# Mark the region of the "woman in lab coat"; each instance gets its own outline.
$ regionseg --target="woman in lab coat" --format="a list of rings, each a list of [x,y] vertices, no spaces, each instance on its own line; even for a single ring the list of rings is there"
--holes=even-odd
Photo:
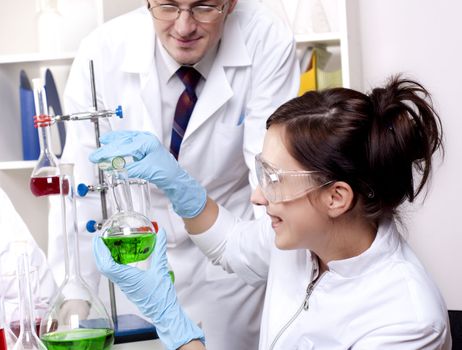
[[[170,23],[178,32],[196,29],[191,35],[202,33],[200,43],[206,40],[203,27],[208,30],[214,25],[213,37],[220,39],[195,66],[204,77],[196,89],[198,98],[182,141],[178,162],[205,187],[212,198],[238,216],[249,219],[253,217],[253,208],[249,200],[252,185],[256,185],[253,163],[254,155],[261,150],[267,117],[282,103],[295,96],[298,89],[299,72],[295,56],[295,46],[292,34],[257,2],[252,0],[230,0],[157,2],[150,0],[151,7],[157,4],[178,5],[183,9],[198,5],[224,4],[224,15],[217,23],[196,23],[188,11],[182,11],[180,17]],[[170,22],[153,19],[151,13],[144,7],[110,21],[83,40],[71,70],[64,96],[67,112],[84,112],[92,105],[88,64],[89,58],[94,61],[98,109],[110,109],[122,104],[124,119],[110,118],[100,121],[101,133],[111,130],[140,130],[152,132],[166,147],[170,144],[175,104],[184,87],[173,72],[180,65],[179,58],[171,54],[171,36],[165,38],[165,28]],[[192,318],[208,332],[210,348],[219,350],[256,349],[264,290],[264,285],[257,288],[247,285],[236,274],[227,274],[219,267],[210,264],[200,251],[189,239],[183,223],[161,191],[151,186],[152,218],[168,231],[169,260],[175,273],[178,296]],[[88,121],[69,124],[66,144],[62,159],[75,163],[76,183],[96,184],[98,180],[95,168],[88,160],[88,155],[96,149],[93,124]],[[79,220],[81,256],[91,254],[91,236],[85,231],[85,224],[92,219],[100,221],[101,205],[97,194],[91,194],[77,200]],[[54,200],[51,206],[50,223],[49,258],[58,282],[64,274],[62,245],[63,237],[56,218],[59,208],[58,200]],[[100,275],[91,259],[82,259],[82,276],[97,290]],[[123,303],[124,295],[117,295],[117,308],[120,314],[138,312],[129,302]],[[235,322],[236,326],[229,330],[229,322]],[[100,289],[106,289],[107,283],[102,283]]]
[[[33,301],[37,317],[41,316],[48,308],[50,302],[56,290],[56,285],[52,274],[43,251],[39,248],[24,222],[16,210],[5,192],[0,187],[0,295],[0,299],[4,297],[6,319],[9,321],[19,320],[19,306],[17,280],[15,274],[17,261],[16,260],[15,243],[24,244],[29,257],[32,272]]]
[[[192,239],[212,261],[254,285],[265,281],[267,287],[260,336],[260,349],[451,349],[451,339],[446,306],[435,284],[398,231],[395,223],[398,206],[405,200],[413,201],[422,190],[431,172],[432,156],[441,146],[441,123],[430,102],[427,91],[415,82],[395,77],[383,88],[376,88],[369,95],[343,88],[308,93],[281,106],[268,120],[263,150],[255,159],[259,186],[252,196],[253,203],[265,206],[268,216],[254,221],[240,220],[206,196],[204,189],[179,167],[153,136],[141,133],[112,133],[102,138],[106,145],[92,155],[93,162],[113,154],[133,154],[141,160],[130,165],[129,174],[148,179],[164,190],[184,220]],[[178,304],[173,286],[169,280],[165,252],[165,233],[161,230],[153,259],[157,261],[148,272],[116,264],[101,239],[94,239],[95,259],[100,270],[117,284],[140,309],[152,319],[168,349],[202,349],[204,342],[203,334],[187,317]]]

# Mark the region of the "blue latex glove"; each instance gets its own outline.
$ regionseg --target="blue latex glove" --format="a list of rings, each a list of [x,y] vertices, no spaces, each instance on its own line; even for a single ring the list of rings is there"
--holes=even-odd
[[[115,131],[104,134],[100,139],[102,146],[90,155],[90,160],[95,163],[118,156],[127,156],[131,155],[136,161],[127,165],[126,167],[129,177],[136,178],[142,178],[154,184],[165,193],[172,203],[174,211],[183,218],[192,218],[200,214],[205,207],[207,197],[205,189],[185,171],[181,168],[173,156],[167,151],[153,134],[147,132],[127,131]]]
[[[176,349],[196,338],[205,343],[203,331],[189,319],[182,309],[177,299],[176,293],[169,274],[166,252],[166,237],[164,229],[160,229],[157,235],[157,240],[149,270],[144,271],[132,266],[118,264],[113,259],[110,252],[100,237],[94,236],[93,241],[93,251],[97,267],[101,273],[120,287],[130,301],[134,303],[144,315],[150,318],[155,326],[160,339],[168,349]]]

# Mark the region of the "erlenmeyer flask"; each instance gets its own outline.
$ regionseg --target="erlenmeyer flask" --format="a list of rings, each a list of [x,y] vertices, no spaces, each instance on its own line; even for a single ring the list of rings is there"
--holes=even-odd
[[[17,340],[16,336],[11,329],[8,323],[9,321],[6,316],[5,305],[5,299],[8,295],[10,298],[12,293],[16,292],[16,270],[11,268],[11,261],[15,261],[16,258],[8,248],[0,254],[0,350],[12,349]],[[10,268],[5,268],[10,265]]]
[[[154,249],[156,239],[155,230],[152,223],[146,216],[134,211],[129,185],[127,173],[124,168],[114,169],[105,171],[105,176],[110,192],[115,212],[104,224],[100,232],[104,242],[111,252],[112,256],[116,262],[123,264],[138,262],[142,261],[148,258]]]
[[[73,164],[60,164],[60,182],[62,219],[65,241],[65,278],[55,297],[49,310],[45,313],[40,326],[40,335],[47,348],[53,350],[80,349],[106,350],[111,348],[114,341],[114,326],[102,303],[92,291],[82,278],[80,274],[76,213],[73,173]]]
[[[30,188],[32,193],[36,196],[44,196],[60,193],[60,187],[58,161],[51,148],[51,134],[50,130],[51,120],[48,114],[48,107],[45,89],[41,79],[32,79],[33,84],[34,98],[36,114],[36,124],[39,136],[40,152],[39,158],[36,165],[33,170],[30,181]]]
[[[12,331],[8,325],[6,321],[4,306],[4,301],[3,297],[1,298],[0,299],[0,350],[12,349],[15,344],[17,340],[17,338]]]
[[[19,254],[17,262],[17,273],[20,308],[20,332],[17,340],[12,350],[33,350],[38,349],[43,350],[47,349],[37,335],[35,327],[35,318],[33,314],[33,307],[32,303],[30,282],[29,265],[29,261],[28,256],[24,249],[22,253]]]

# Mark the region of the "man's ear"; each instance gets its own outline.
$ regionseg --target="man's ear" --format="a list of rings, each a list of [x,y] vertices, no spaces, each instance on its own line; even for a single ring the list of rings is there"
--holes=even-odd
[[[230,14],[234,9],[238,1],[239,0],[229,0],[229,2],[227,14]]]
[[[322,197],[324,204],[327,209],[327,213],[329,217],[334,218],[338,217],[351,209],[353,205],[354,193],[349,184],[345,182],[341,181],[337,181],[323,190]]]

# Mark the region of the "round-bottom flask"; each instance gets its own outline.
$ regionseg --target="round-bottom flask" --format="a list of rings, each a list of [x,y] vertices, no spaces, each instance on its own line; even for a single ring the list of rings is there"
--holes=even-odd
[[[41,79],[33,79],[35,108],[37,116],[35,124],[39,135],[40,151],[39,157],[31,175],[30,182],[30,188],[32,193],[36,196],[43,196],[59,194],[60,187],[59,176],[58,161],[51,147],[51,136],[50,127],[51,123],[48,114],[48,107],[44,85]]]
[[[66,273],[64,281],[52,301],[50,309],[45,313],[40,326],[40,338],[49,350],[85,349],[100,350],[107,350],[112,347],[114,340],[114,325],[102,303],[85,282],[80,275],[76,215],[72,164],[61,164],[60,169],[60,181],[62,220],[62,226],[65,233],[65,261]]]
[[[126,264],[138,262],[148,259],[154,248],[156,240],[156,231],[152,223],[146,216],[134,211],[132,199],[130,192],[129,183],[125,169],[114,169],[105,172],[106,178],[112,196],[112,202],[116,212],[105,222],[100,232],[104,242],[111,252],[111,254],[115,261],[121,264]]]

